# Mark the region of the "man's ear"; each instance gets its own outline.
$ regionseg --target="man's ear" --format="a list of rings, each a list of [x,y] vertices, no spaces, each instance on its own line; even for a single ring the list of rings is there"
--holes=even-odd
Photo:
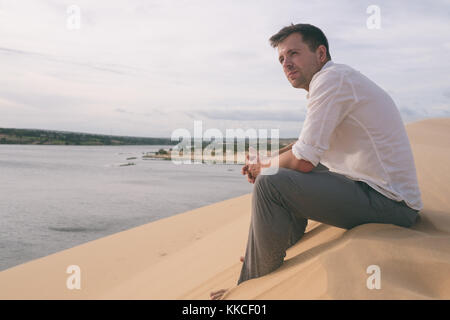
[[[319,62],[324,63],[327,59],[327,50],[325,46],[324,45],[320,45],[316,50],[316,55],[319,61]]]

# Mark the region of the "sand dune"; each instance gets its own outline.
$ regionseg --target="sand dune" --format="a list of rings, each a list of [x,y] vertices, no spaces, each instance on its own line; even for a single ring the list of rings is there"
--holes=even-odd
[[[225,299],[450,299],[450,167],[450,118],[421,120],[407,125],[407,131],[411,141],[424,205],[419,222],[412,229],[380,224],[366,224],[347,231],[311,221],[303,239],[289,249],[283,266],[271,274],[236,285],[241,266],[238,257],[244,253],[250,219],[251,195],[246,195],[187,212],[97,240],[0,272],[0,299],[208,299],[210,290],[231,288]],[[81,289],[69,290],[66,285],[69,274],[65,272],[70,265],[80,266]],[[366,271],[372,264],[380,267],[381,289],[368,290],[366,283],[369,275]]]

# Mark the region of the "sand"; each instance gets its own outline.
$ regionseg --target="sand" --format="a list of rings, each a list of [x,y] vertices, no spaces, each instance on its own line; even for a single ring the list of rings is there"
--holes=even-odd
[[[311,221],[302,240],[288,250],[283,266],[271,274],[236,285],[241,267],[239,257],[244,254],[250,220],[251,194],[246,195],[183,213],[77,246],[0,272],[0,299],[209,299],[209,292],[221,288],[231,288],[224,299],[450,299],[450,118],[420,120],[406,126],[413,150],[424,208],[421,212],[421,220],[413,227],[409,229],[386,224],[368,224],[345,230]],[[67,289],[67,279],[72,276],[66,272],[70,265],[80,266],[80,289]],[[367,267],[377,265],[380,271],[380,289],[369,289]]]

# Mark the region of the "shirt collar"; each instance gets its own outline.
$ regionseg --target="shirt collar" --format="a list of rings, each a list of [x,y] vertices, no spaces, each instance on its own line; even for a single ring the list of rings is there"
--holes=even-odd
[[[330,61],[326,61],[328,62],[323,66],[321,70],[325,70],[324,69],[329,67],[333,65],[335,63],[331,60],[328,60]]]
[[[315,77],[317,73],[333,65],[334,65],[334,62],[331,60],[330,60],[324,65],[323,66],[318,72],[316,72],[313,76],[310,83],[312,82]],[[306,96],[307,99],[309,99],[309,90]]]

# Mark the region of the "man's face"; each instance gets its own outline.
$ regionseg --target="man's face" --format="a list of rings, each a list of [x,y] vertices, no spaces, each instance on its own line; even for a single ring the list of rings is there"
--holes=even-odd
[[[307,44],[302,41],[302,35],[298,33],[293,33],[281,42],[278,46],[279,61],[283,67],[283,70],[288,80],[294,88],[302,88],[309,91],[309,84],[314,74],[319,71],[324,63],[320,63],[319,54],[310,50]]]

